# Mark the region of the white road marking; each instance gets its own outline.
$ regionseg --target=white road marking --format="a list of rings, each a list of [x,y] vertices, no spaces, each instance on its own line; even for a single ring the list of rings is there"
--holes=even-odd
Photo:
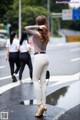
[[[59,112],[53,119],[53,120],[57,120],[64,114],[66,114],[64,113],[68,110],[63,110]]]
[[[23,103],[24,101],[24,105],[30,105],[30,101],[32,100],[24,100]],[[33,105],[37,104],[37,99],[33,99],[32,101],[34,102],[32,103]]]
[[[5,68],[5,66],[0,66],[0,70],[1,69]]]
[[[80,57],[72,59],[71,58],[71,62],[80,61]]]
[[[24,103],[24,105],[29,105],[30,104],[30,100],[25,100]]]
[[[56,81],[60,82],[61,81],[65,81],[70,80],[68,81],[72,80],[70,81],[78,79],[76,80],[78,80],[80,76],[80,72],[72,75],[63,75],[55,76],[51,76],[49,81]]]
[[[10,76],[2,77],[1,76],[0,80],[3,80],[11,78],[11,74]]]
[[[33,104],[37,104],[37,99],[34,99],[33,102]]]
[[[0,94],[1,94],[8,90],[20,85],[20,82],[14,82],[16,83],[11,83],[3,86],[1,87],[0,88]]]
[[[50,82],[53,78],[53,81],[59,81],[55,83],[48,86],[49,87],[50,87],[60,84],[69,82],[75,80],[76,81],[80,79],[80,72],[73,75],[69,75],[59,76],[52,76],[54,77],[50,78]]]
[[[2,77],[1,76],[0,80],[3,80],[11,78],[11,75],[8,75],[10,76]],[[18,76],[18,75],[19,74],[15,75]]]
[[[56,85],[61,84],[65,82],[66,83],[70,81],[77,80],[79,80],[80,76],[80,73],[76,73],[78,74],[71,75],[57,76],[52,76],[50,77],[50,81],[56,81],[58,82],[48,86],[49,87],[55,86]],[[8,90],[20,85],[20,81],[18,81],[14,83],[10,83],[1,87],[0,88],[0,94],[1,94]],[[33,82],[29,79],[31,78],[27,78],[27,79],[22,80],[22,83],[28,83]]]

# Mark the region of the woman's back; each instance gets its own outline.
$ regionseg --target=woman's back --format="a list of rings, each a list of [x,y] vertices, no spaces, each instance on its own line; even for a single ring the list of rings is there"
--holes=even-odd
[[[24,40],[22,44],[20,46],[20,52],[23,53],[28,51],[28,49],[30,46],[27,42],[27,40]]]
[[[37,31],[36,30],[33,34],[33,37],[34,49],[35,52],[43,52],[44,51],[45,52],[46,51],[46,47],[47,43],[44,41],[41,40],[43,39],[39,36],[39,32]]]
[[[10,48],[9,49],[9,52],[18,52],[19,42],[19,40],[15,38],[14,39],[12,43],[11,45],[10,43],[10,38],[7,42],[6,47]]]

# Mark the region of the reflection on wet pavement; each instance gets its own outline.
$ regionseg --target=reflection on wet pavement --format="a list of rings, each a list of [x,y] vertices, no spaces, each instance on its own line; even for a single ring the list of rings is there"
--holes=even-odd
[[[68,87],[64,87],[56,91],[48,96],[47,97],[47,103],[53,105],[57,105],[58,99],[59,101],[60,96],[65,96],[65,95],[67,91]]]
[[[80,90],[79,92],[80,86],[80,81],[78,82],[72,83],[70,86],[64,87],[47,96],[47,104],[52,104],[50,105],[56,106],[67,109],[69,109],[77,105],[78,104],[80,104],[80,95],[79,97]]]

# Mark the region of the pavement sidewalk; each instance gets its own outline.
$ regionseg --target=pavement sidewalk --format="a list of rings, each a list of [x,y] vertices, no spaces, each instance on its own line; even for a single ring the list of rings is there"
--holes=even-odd
[[[65,111],[65,115],[64,113],[58,120],[80,120],[80,105],[79,105],[75,107],[66,112]],[[54,119],[53,118],[53,120],[54,120]]]

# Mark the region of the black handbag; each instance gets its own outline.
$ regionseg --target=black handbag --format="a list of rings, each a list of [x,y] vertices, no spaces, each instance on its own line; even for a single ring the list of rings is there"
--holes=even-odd
[[[46,72],[46,87],[49,83],[50,73],[48,69]]]
[[[50,73],[48,69],[46,72],[46,79],[49,79],[50,77]]]

